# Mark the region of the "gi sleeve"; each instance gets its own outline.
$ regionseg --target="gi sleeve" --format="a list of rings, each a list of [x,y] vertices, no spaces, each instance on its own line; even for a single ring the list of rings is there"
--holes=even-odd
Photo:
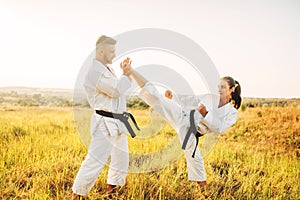
[[[120,78],[121,79],[116,79],[116,78],[109,74],[104,72],[105,73],[102,73],[100,78],[99,78],[97,82],[96,89],[100,92],[110,97],[111,98],[118,98],[123,94],[131,87],[131,83],[127,76],[122,75]]]
[[[223,117],[219,117],[215,112],[211,111],[208,112],[204,118],[202,122],[204,124],[210,129],[210,131],[220,134],[224,132],[234,124],[237,120],[238,114],[237,110],[233,108],[235,110],[233,110]]]

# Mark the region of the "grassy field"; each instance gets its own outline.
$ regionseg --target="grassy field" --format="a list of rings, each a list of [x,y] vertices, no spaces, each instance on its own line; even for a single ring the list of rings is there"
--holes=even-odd
[[[128,173],[126,186],[119,189],[117,199],[121,198],[128,199],[293,199],[300,199],[300,182],[300,106],[286,106],[284,107],[272,107],[248,108],[244,111],[239,113],[239,119],[235,126],[222,135],[213,151],[205,158],[208,186],[206,190],[200,191],[196,183],[187,181],[187,169],[185,159],[183,155],[175,162],[158,171],[140,174],[134,173]],[[69,199],[74,178],[87,152],[80,140],[75,127],[71,108],[49,108],[14,107],[10,108],[0,108],[0,142],[1,146],[0,161],[0,199]],[[177,134],[166,124],[159,137],[160,144],[150,140],[148,144],[141,146],[129,137],[130,151],[149,152],[161,148],[169,139]],[[105,167],[99,177],[97,182],[89,194],[89,199],[104,199],[106,195],[106,187],[107,167]],[[147,119],[140,116],[136,119],[145,124]]]

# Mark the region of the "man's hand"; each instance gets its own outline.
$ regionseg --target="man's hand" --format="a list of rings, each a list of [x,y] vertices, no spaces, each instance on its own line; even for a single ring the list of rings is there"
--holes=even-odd
[[[172,91],[168,90],[166,90],[165,93],[165,97],[169,99],[172,99],[173,97]]]
[[[131,62],[130,58],[127,57],[124,61],[120,63],[120,67],[123,71],[123,75],[130,76],[132,71],[132,69],[131,65],[132,61]]]
[[[205,117],[208,112],[206,109],[206,107],[202,104],[200,104],[197,110],[198,110],[200,114],[204,117]]]

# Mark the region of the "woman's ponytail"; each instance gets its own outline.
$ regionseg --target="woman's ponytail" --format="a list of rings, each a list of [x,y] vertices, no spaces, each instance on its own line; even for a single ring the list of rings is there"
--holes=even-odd
[[[238,81],[235,81],[235,87],[234,85],[235,89],[234,92],[232,94],[232,99],[234,102],[234,106],[236,109],[240,109],[239,108],[241,104],[242,100],[240,94],[241,96],[241,87]]]

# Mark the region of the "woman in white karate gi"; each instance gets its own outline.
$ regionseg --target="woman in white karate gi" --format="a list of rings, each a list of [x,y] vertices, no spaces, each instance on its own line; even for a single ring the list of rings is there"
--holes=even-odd
[[[241,88],[238,82],[229,76],[221,78],[219,86],[219,95],[212,95],[196,96],[180,99],[180,106],[174,101],[172,100],[173,96],[171,91],[167,90],[164,97],[160,95],[154,86],[138,73],[132,69],[130,73],[131,75],[142,89],[139,96],[156,111],[164,117],[177,132],[181,143],[183,142],[190,126],[190,109],[184,109],[185,105],[196,108],[194,115],[194,121],[197,131],[202,135],[207,133],[210,131],[219,134],[224,132],[236,122],[238,115],[237,109],[241,106]],[[194,151],[196,143],[196,137],[192,134],[188,140],[187,144],[184,151],[186,158],[188,170],[188,179],[192,181],[197,181],[200,187],[204,187],[206,184],[206,174],[203,159],[198,148]],[[131,62],[129,58],[122,63],[121,64],[121,68],[131,66]],[[194,159],[192,156],[194,152]]]

